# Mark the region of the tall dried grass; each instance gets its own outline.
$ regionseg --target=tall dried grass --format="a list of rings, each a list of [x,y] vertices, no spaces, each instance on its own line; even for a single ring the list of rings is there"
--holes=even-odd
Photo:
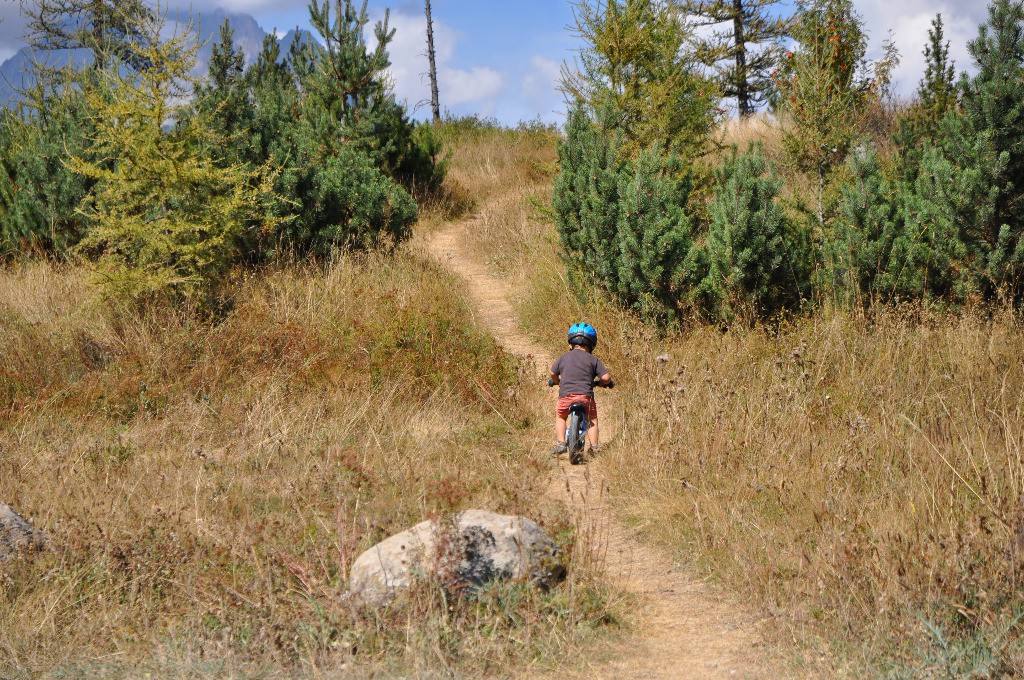
[[[624,399],[636,407],[623,415],[622,438],[608,462],[624,514],[644,523],[651,535],[714,576],[749,594],[779,625],[781,635],[831,639],[830,651],[857,668],[881,672],[903,666],[921,672],[966,672],[974,665],[992,675],[1024,668],[1020,622],[1020,579],[1022,526],[1024,375],[1019,360],[1024,338],[1014,317],[944,316],[911,309],[882,312],[868,319],[842,312],[825,312],[779,331],[743,330],[722,334],[709,328],[662,340],[611,322],[626,372]],[[940,630],[947,650],[938,649]]]
[[[470,507],[529,514],[547,525],[571,551],[572,530],[556,510],[541,502],[541,463],[515,446],[529,420],[519,365],[475,325],[455,279],[406,250],[397,254],[341,258],[327,269],[270,269],[237,284],[235,308],[215,323],[167,308],[143,312],[100,306],[79,270],[36,264],[0,272],[0,499],[28,515],[51,536],[53,552],[1,566],[0,584],[0,677],[159,675],[297,676],[325,669],[362,678],[369,672],[478,675],[526,664],[554,664],[607,616],[606,595],[586,570],[575,570],[570,584],[547,595],[504,585],[456,603],[427,582],[405,606],[374,617],[345,605],[346,568],[358,553],[385,536],[430,516]]]
[[[782,142],[782,131],[780,121],[765,112],[744,118],[732,118],[724,121],[720,128],[717,140],[720,145],[725,148],[736,146],[741,152],[745,150],[752,144],[759,144],[763,147],[767,158],[777,163],[781,163],[784,157],[784,150]]]

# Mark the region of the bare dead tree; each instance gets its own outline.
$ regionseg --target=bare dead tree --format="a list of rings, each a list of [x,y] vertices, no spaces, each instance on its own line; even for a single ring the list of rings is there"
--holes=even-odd
[[[431,9],[431,4],[430,0],[425,0],[425,4],[427,31],[427,52],[429,64],[429,76],[431,88],[431,103],[434,123],[438,123],[441,119],[436,64],[433,29]]]

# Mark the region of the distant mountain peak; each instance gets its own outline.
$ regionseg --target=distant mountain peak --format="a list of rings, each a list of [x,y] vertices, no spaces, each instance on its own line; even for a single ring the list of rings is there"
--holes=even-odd
[[[168,15],[168,20],[182,25],[191,20],[201,42],[194,73],[201,76],[207,73],[213,44],[217,42],[221,25],[227,20],[234,31],[234,43],[242,50],[246,65],[254,63],[261,51],[264,38],[268,34],[250,14],[231,12],[220,8],[209,12],[191,13],[187,10],[179,10]],[[18,91],[32,86],[32,67],[34,58],[39,58],[50,66],[60,68],[73,62],[82,63],[86,58],[85,50],[67,51],[52,51],[42,55],[35,55],[27,48],[23,48],[0,65],[0,105],[9,106],[18,99]],[[282,55],[286,55],[297,35],[308,40],[308,31],[292,29],[279,39]]]

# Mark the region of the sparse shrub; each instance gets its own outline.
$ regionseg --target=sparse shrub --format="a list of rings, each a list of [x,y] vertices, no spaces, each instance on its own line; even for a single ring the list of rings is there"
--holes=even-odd
[[[816,185],[816,215],[820,226],[826,223],[824,198],[827,184],[834,168],[842,164],[851,148],[860,136],[869,101],[880,94],[887,85],[890,72],[898,61],[895,49],[887,43],[884,57],[876,63],[871,73],[864,58],[868,46],[862,19],[855,11],[851,0],[809,0],[798,2],[793,34],[798,47],[788,52],[775,78],[780,91],[779,108],[788,121],[783,137],[788,156],[799,170],[810,175]]]
[[[601,119],[606,131],[620,133],[620,146],[625,157],[636,160],[642,151],[656,145],[691,162],[707,151],[718,112],[719,87],[705,74],[691,45],[692,29],[682,18],[679,6],[654,0],[574,0],[574,31],[583,44],[578,62],[563,69],[561,87],[568,99],[584,109],[592,119]]]

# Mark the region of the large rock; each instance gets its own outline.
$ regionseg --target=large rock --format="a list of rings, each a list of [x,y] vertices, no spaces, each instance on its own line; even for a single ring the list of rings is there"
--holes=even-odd
[[[5,504],[0,504],[0,563],[10,560],[21,549],[36,550],[42,550],[46,543],[44,534],[34,528],[11,508]]]
[[[540,588],[547,588],[565,578],[566,571],[557,546],[537,523],[525,517],[509,516],[478,510],[468,510],[439,523],[426,521],[384,540],[358,557],[352,566],[350,578],[350,594],[357,603],[372,607],[381,607],[390,603],[419,577],[434,576],[451,586],[472,588],[493,580],[527,580]]]

